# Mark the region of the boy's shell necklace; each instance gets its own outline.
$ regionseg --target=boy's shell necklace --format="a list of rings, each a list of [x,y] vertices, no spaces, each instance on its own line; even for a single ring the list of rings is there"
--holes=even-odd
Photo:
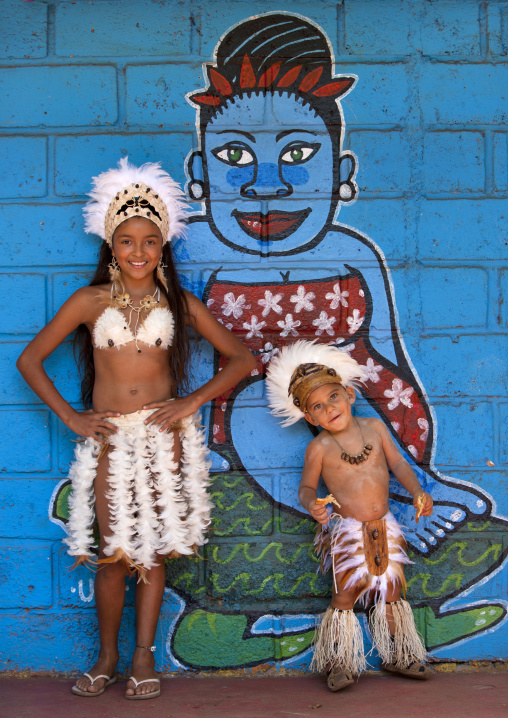
[[[327,432],[330,436],[335,442],[341,450],[341,458],[342,460],[351,464],[359,464],[367,460],[368,457],[373,448],[372,445],[365,443],[363,432],[359,423],[356,417],[353,417],[360,431],[364,445],[362,451],[358,455],[354,456],[345,451],[335,436],[333,436],[328,430]]]
[[[138,345],[137,340],[137,333],[140,316],[140,312],[144,310],[150,311],[158,305],[160,304],[160,289],[158,286],[155,294],[151,295],[147,295],[141,299],[139,307],[135,307],[129,293],[126,292],[119,295],[113,295],[113,285],[112,283],[111,292],[112,298],[116,306],[120,309],[129,309],[129,317],[127,323],[130,327],[132,316],[132,312],[136,312],[136,319],[133,333],[136,347],[138,353],[142,353]]]

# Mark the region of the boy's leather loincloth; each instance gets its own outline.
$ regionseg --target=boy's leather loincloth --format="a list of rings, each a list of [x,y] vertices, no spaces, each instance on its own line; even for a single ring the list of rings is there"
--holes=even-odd
[[[385,601],[389,588],[400,585],[405,592],[405,581],[402,565],[412,563],[408,557],[405,548],[405,540],[401,528],[389,511],[382,519],[363,523],[352,518],[343,518],[333,513],[328,523],[318,528],[315,540],[315,550],[321,560],[320,567],[322,573],[333,567],[334,582],[337,590],[358,591],[356,600],[366,605],[373,599]]]

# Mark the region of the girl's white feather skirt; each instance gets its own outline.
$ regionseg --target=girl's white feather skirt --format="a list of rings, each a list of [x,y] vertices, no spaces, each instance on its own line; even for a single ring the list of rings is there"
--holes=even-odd
[[[108,502],[111,519],[104,552],[106,556],[125,560],[130,567],[138,569],[142,575],[155,565],[157,556],[194,554],[197,546],[206,543],[205,535],[210,522],[211,503],[207,492],[209,481],[209,464],[205,433],[201,427],[199,413],[180,421],[181,458],[179,464],[175,459],[173,433],[161,433],[157,425],[145,425],[144,421],[153,411],[146,410],[109,419],[119,430],[109,438]],[[68,538],[64,540],[69,547],[68,553],[82,560],[93,555],[94,542],[93,531],[95,512],[94,484],[102,445],[91,438],[76,446],[75,459],[68,474],[72,482],[72,492],[69,502]]]

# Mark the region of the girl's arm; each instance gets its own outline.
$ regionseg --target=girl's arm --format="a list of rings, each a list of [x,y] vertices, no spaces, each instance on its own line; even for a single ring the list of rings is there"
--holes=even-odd
[[[425,495],[425,503],[422,512],[422,516],[431,516],[433,508],[433,500],[429,493],[424,492],[413,470],[401,453],[395,444],[385,424],[379,419],[373,419],[376,423],[376,429],[381,434],[383,450],[387,464],[391,472],[403,487],[410,493],[413,498],[413,505],[417,508],[417,500],[419,496]]]
[[[321,474],[322,464],[322,448],[319,442],[311,441],[307,447],[305,454],[304,464],[299,489],[299,499],[303,508],[310,513],[313,518],[321,524],[326,524],[329,518],[326,505],[316,503],[318,482]]]
[[[224,368],[201,387],[187,396],[168,402],[155,402],[145,405],[143,409],[161,409],[150,415],[147,423],[152,423],[160,424],[160,431],[165,431],[176,421],[192,414],[203,405],[237,384],[256,367],[256,361],[253,355],[239,339],[215,319],[204,304],[193,295],[186,292],[189,315],[188,324],[204,338],[222,355],[226,357],[228,361]]]
[[[57,390],[43,367],[43,363],[56,348],[81,324],[90,320],[90,304],[93,299],[90,288],[86,287],[79,290],[70,297],[62,306],[55,316],[36,336],[27,346],[18,359],[16,365],[26,382],[39,398],[73,431],[82,436],[92,436],[102,442],[102,436],[116,432],[116,427],[103,419],[112,416],[120,416],[114,412],[76,412]],[[93,287],[94,297],[98,288]]]

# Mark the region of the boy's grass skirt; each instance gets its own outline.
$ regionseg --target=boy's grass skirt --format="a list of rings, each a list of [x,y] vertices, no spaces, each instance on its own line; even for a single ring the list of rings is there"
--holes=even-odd
[[[137,571],[141,579],[155,565],[157,556],[195,554],[196,548],[206,542],[205,533],[210,522],[211,503],[207,491],[209,481],[206,438],[203,429],[199,428],[199,414],[178,421],[182,450],[180,462],[174,460],[174,433],[160,433],[158,425],[145,425],[144,421],[153,411],[144,410],[108,419],[118,427],[118,431],[109,437],[108,500],[111,518],[103,562],[123,561],[130,570]],[[76,564],[92,561],[94,554],[93,526],[95,518],[94,505],[95,501],[94,484],[99,460],[104,452],[104,445],[89,438],[76,446],[75,459],[68,472],[73,488],[69,501],[68,537],[64,540],[69,546],[68,554],[76,557]]]
[[[336,592],[342,590],[356,592],[356,600],[365,606],[374,598],[375,606],[370,613],[369,627],[374,643],[383,662],[403,669],[414,662],[423,662],[428,655],[416,628],[409,603],[402,599],[388,604],[393,615],[394,635],[391,634],[386,613],[387,608],[386,599],[389,589],[395,589],[398,585],[405,592],[403,565],[412,563],[406,554],[404,537],[399,524],[389,511],[381,520],[363,523],[351,518],[343,518],[333,513],[328,523],[319,528],[315,540],[316,551],[321,559],[320,569],[324,573],[332,567]],[[311,667],[318,671],[327,669],[338,670],[358,676],[366,667],[361,626],[353,610],[340,610],[329,606],[316,633],[314,658]]]

